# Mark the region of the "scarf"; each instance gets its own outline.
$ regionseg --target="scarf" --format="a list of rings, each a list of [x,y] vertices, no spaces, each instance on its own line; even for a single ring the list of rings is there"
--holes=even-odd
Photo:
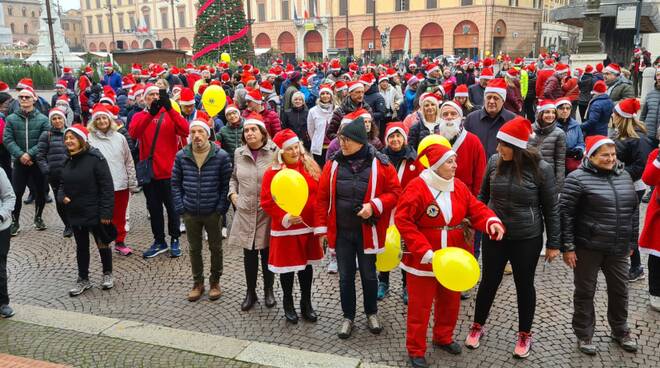
[[[328,103],[324,103],[319,101],[317,105],[322,109],[326,111],[331,110],[333,109],[334,105],[332,102],[332,101]]]
[[[190,145],[192,146],[192,151],[195,162],[198,168],[200,170],[205,161],[207,156],[210,151],[211,145],[211,143],[208,143],[208,144],[201,148],[196,148],[194,144]]]
[[[395,168],[398,169],[401,163],[406,157],[407,152],[405,144],[399,151],[393,151],[389,146],[384,149],[383,151],[388,157],[392,163]]]

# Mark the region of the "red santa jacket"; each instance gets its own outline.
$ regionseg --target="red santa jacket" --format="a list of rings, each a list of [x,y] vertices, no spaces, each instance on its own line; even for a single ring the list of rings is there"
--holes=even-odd
[[[642,176],[643,182],[651,186],[655,186],[651,199],[649,202],[645,218],[644,225],[639,241],[640,251],[644,253],[648,253],[660,258],[660,254],[660,227],[660,196],[658,192],[660,189],[660,161],[657,160],[659,150],[656,148],[650,155],[648,159],[647,164]]]
[[[92,86],[92,82],[87,76],[83,74],[78,79],[76,88],[78,92],[80,106],[82,111],[88,111],[88,98],[85,91]]]
[[[554,69],[552,68],[545,68],[541,70],[540,69],[537,73],[536,86],[536,95],[539,99],[544,97],[544,90],[547,79],[554,74]]]
[[[158,180],[171,178],[173,166],[179,143],[179,137],[186,138],[189,133],[189,124],[181,115],[173,109],[167,110],[161,108],[160,112],[153,117],[146,109],[133,115],[129,128],[129,135],[138,141],[139,151],[139,159],[142,160],[148,158],[151,148],[154,143],[154,138],[157,124],[161,114],[164,114],[157,139],[153,157],[153,164],[154,178]]]
[[[463,129],[451,148],[457,153],[457,168],[455,177],[463,182],[475,197],[479,194],[486,166],[486,155],[482,144],[478,137],[474,134]]]
[[[372,161],[370,178],[364,201],[371,204],[373,215],[380,218],[375,227],[363,223],[362,227],[364,243],[364,253],[369,254],[381,253],[384,249],[385,234],[389,224],[390,214],[395,205],[397,200],[401,193],[401,187],[395,170],[384,154],[376,153]],[[315,234],[327,234],[329,247],[334,250],[337,236],[336,219],[336,189],[338,163],[335,159],[325,164],[320,180],[315,215]]]
[[[395,218],[395,224],[406,246],[400,267],[406,271],[419,276],[434,277],[431,261],[432,252],[450,246],[463,248],[469,251],[461,225],[464,218],[468,218],[473,228],[484,233],[489,233],[488,227],[495,222],[502,223],[494,212],[472,195],[469,188],[459,179],[453,179],[453,192],[446,182],[440,183],[439,178],[431,171],[427,169],[422,172],[419,178],[413,179],[403,192],[398,202]],[[428,263],[421,264],[426,255]],[[442,192],[438,188],[447,189]]]

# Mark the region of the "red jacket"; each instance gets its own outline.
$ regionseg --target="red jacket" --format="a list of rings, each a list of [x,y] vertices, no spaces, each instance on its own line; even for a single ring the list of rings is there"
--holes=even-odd
[[[580,94],[580,90],[577,83],[577,79],[573,78],[567,77],[564,81],[561,87],[564,94],[563,97],[567,97],[570,101],[574,101],[578,99]]]
[[[520,114],[522,110],[523,106],[523,100],[520,89],[520,85],[518,81],[514,81],[515,86],[507,86],[507,92],[504,107],[508,110],[516,114]]]
[[[455,177],[463,182],[475,197],[479,194],[486,166],[486,155],[482,144],[478,137],[464,129],[454,143],[452,148],[457,154],[457,167]]]
[[[660,196],[658,192],[660,189],[660,163],[657,159],[659,149],[656,148],[649,156],[646,167],[642,175],[642,179],[644,183],[651,186],[655,186],[652,196],[649,202],[645,218],[644,224],[639,241],[640,251],[644,253],[648,253],[660,258],[660,254],[660,227]]]
[[[536,88],[536,95],[538,99],[542,99],[544,95],[544,92],[545,84],[548,78],[554,74],[554,69],[550,68],[546,69],[542,69],[537,72]]]
[[[470,251],[462,229],[442,229],[447,226],[454,227],[460,226],[465,218],[470,219],[472,228],[485,233],[489,233],[488,229],[489,225],[495,222],[502,223],[493,211],[471,194],[467,186],[458,179],[454,179],[454,191],[441,192],[433,188],[429,178],[430,170],[425,170],[419,177],[410,182],[403,192],[398,202],[395,218],[395,224],[406,246],[400,267],[406,271],[418,276],[434,277],[431,263],[421,264],[422,260],[429,251],[435,251],[450,246],[459,247]],[[450,204],[451,216],[447,222],[442,210],[445,204]]]
[[[369,183],[365,196],[364,203],[370,203],[373,210],[373,216],[380,217],[375,227],[363,223],[362,227],[364,243],[364,254],[374,254],[384,251],[385,234],[389,224],[390,214],[396,203],[397,199],[401,193],[401,187],[394,167],[386,161],[386,156],[377,152],[372,162]],[[325,164],[319,183],[319,187],[315,212],[315,234],[327,234],[329,247],[335,249],[337,235],[336,220],[336,189],[338,162],[332,159]]]
[[[129,128],[129,135],[134,139],[138,141],[139,151],[139,159],[143,160],[147,158],[150,152],[152,146],[157,124],[161,114],[165,114],[164,115],[156,142],[156,146],[153,157],[153,164],[154,178],[158,180],[163,179],[170,179],[172,174],[172,170],[179,143],[179,137],[185,139],[189,133],[189,124],[181,115],[173,109],[167,111],[162,107],[160,111],[156,116],[152,116],[148,111],[144,110],[133,115]]]
[[[283,129],[281,127],[281,122],[278,114],[274,111],[267,108],[264,108],[260,114],[263,120],[270,137],[272,137],[278,132]],[[252,112],[251,110],[247,109],[243,111],[243,117],[249,116]]]

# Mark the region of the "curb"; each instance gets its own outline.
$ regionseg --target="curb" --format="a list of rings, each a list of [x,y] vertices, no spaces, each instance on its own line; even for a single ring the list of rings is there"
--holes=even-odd
[[[390,368],[389,366],[365,362],[360,359],[331,354],[307,351],[276,345],[166,327],[158,325],[128,320],[124,320],[22,304],[15,304],[16,313],[12,320],[60,329],[69,330],[87,334],[114,338],[160,346],[249,363],[281,368]]]

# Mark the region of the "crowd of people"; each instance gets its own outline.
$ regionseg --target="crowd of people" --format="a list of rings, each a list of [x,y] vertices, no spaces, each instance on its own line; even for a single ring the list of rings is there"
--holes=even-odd
[[[342,318],[337,337],[350,338],[357,311],[355,275],[359,270],[368,331],[378,335],[384,328],[378,316],[378,301],[390,295],[390,272],[376,272],[376,258],[384,249],[387,228],[395,224],[402,237],[402,301],[408,305],[406,343],[411,366],[426,367],[426,339],[430,313],[434,305],[433,345],[453,355],[463,351],[454,334],[461,302],[471,294],[448,290],[435,279],[431,264],[434,252],[447,247],[461,247],[482,259],[482,278],[476,293],[475,317],[463,344],[473,350],[480,346],[488,316],[504,274],[512,274],[516,289],[519,324],[513,355],[521,359],[530,355],[536,300],[534,277],[539,258],[551,263],[559,254],[574,273],[573,327],[581,353],[596,355],[594,297],[599,269],[606,275],[611,336],[626,352],[638,350],[634,333],[627,324],[629,283],[646,277],[639,252],[648,253],[649,303],[654,310],[660,310],[660,197],[654,188],[660,183],[659,131],[660,117],[660,68],[655,72],[655,84],[642,108],[631,83],[617,63],[573,68],[544,53],[532,62],[507,57],[445,64],[431,58],[417,58],[385,65],[338,61],[285,63],[279,58],[263,70],[248,64],[187,65],[182,68],[165,64],[134,65],[123,76],[108,62],[98,83],[91,66],[84,67],[77,77],[66,67],[50,103],[36,93],[29,78],[16,84],[17,99],[11,97],[8,86],[0,81],[0,127],[2,132],[0,186],[0,316],[13,316],[7,291],[6,262],[11,237],[20,235],[24,191],[31,191],[24,203],[35,203],[33,226],[41,232],[49,227],[41,217],[46,203],[54,201],[64,228],[63,237],[75,237],[78,279],[69,293],[73,298],[91,288],[89,234],[95,239],[102,263],[102,289],[113,289],[112,249],[120,256],[130,256],[138,247],[146,260],[165,253],[174,258],[182,255],[180,236],[187,235],[193,285],[186,298],[193,303],[205,295],[204,240],[208,240],[210,263],[208,299],[222,298],[223,246],[242,247],[246,290],[240,310],[248,312],[258,300],[257,285],[261,267],[264,306],[276,306],[274,275],[279,274],[284,315],[291,324],[300,322],[292,291],[296,273],[300,287],[299,317],[312,323],[319,319],[313,307],[313,267],[328,256],[327,272],[338,273]],[[280,208],[270,189],[275,176],[285,168],[301,173],[310,194],[302,212],[296,216]],[[153,238],[151,245],[131,244],[129,210],[132,195],[144,192]],[[201,98],[209,86],[223,87],[228,100],[220,112],[210,117]],[[450,144],[419,145],[432,134],[444,137]],[[639,223],[640,202],[649,202],[643,227]]]

